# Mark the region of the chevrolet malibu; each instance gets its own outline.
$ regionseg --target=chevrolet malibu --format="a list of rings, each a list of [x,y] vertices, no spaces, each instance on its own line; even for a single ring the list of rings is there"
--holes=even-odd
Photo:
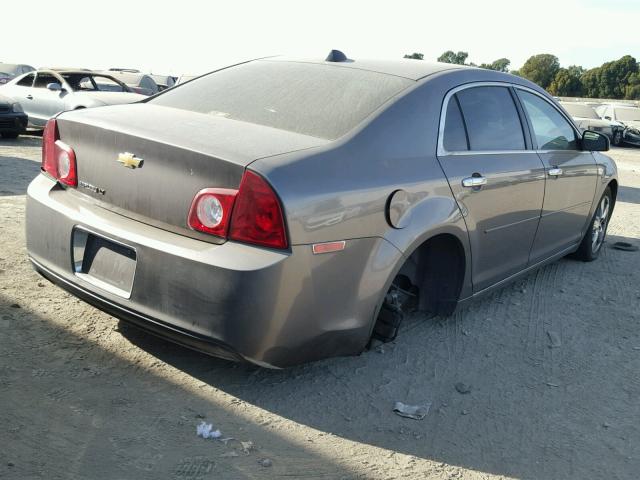
[[[610,141],[598,132],[580,131],[561,107],[542,89],[522,78],[488,70],[410,60],[400,62],[349,60],[337,51],[324,60],[273,58],[248,62],[214,72],[138,103],[63,113],[48,122],[43,136],[42,173],[29,185],[27,207],[27,247],[31,262],[42,275],[102,310],[183,345],[227,359],[244,360],[266,367],[280,368],[332,356],[359,354],[374,336],[384,341],[395,338],[404,313],[412,308],[442,315],[547,263],[570,254],[587,262],[599,257],[618,191],[616,165],[604,152]]]

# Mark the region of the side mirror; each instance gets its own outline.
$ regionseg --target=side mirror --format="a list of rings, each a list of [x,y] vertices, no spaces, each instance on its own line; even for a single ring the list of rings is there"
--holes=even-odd
[[[59,83],[55,82],[54,82],[46,85],[46,88],[51,91],[62,91],[62,87]]]
[[[604,119],[611,121],[613,119],[609,116],[605,116]]]
[[[586,151],[608,151],[610,146],[610,142],[609,138],[605,135],[593,131],[585,130],[582,136],[582,149]]]

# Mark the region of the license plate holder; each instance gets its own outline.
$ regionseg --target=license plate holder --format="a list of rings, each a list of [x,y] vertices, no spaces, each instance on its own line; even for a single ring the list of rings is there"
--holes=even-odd
[[[128,299],[131,295],[137,262],[137,254],[135,249],[122,243],[77,227],[73,229],[72,242],[72,263],[75,275],[85,281],[112,294]]]

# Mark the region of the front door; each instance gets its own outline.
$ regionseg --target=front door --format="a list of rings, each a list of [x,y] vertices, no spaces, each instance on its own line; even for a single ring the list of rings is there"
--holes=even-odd
[[[581,150],[577,132],[560,111],[546,99],[530,90],[516,89],[532,128],[533,138],[538,154],[544,165],[547,178],[545,196],[541,221],[531,253],[530,263],[537,263],[578,243],[581,239],[588,220],[596,189],[597,175],[597,168],[595,160],[591,152]]]
[[[37,74],[32,93],[33,98],[32,103],[32,112],[28,115],[33,116],[33,122],[35,125],[44,126],[49,118],[64,110],[64,95],[67,93],[63,91],[53,91],[46,88],[49,83],[57,83],[62,85],[62,81],[51,73],[44,72]]]
[[[523,128],[512,88],[492,84],[479,86],[464,86],[449,93],[445,102],[445,121],[438,149],[438,157],[466,222],[472,251],[472,277],[474,292],[482,290],[526,268],[530,251],[537,230],[543,203],[545,178],[543,165],[535,151],[527,148],[530,141]]]

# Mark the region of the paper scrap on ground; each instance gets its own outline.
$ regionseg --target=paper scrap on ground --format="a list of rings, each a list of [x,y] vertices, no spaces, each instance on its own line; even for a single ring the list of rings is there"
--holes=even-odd
[[[221,434],[220,430],[213,430],[213,425],[205,423],[206,422],[201,422],[197,427],[197,435],[202,437],[206,439],[213,438],[211,439],[216,439],[220,438],[222,434]]]
[[[420,420],[424,419],[428,413],[432,403],[428,402],[422,405],[408,405],[401,402],[396,402],[393,411],[397,414],[403,417],[415,419]]]

